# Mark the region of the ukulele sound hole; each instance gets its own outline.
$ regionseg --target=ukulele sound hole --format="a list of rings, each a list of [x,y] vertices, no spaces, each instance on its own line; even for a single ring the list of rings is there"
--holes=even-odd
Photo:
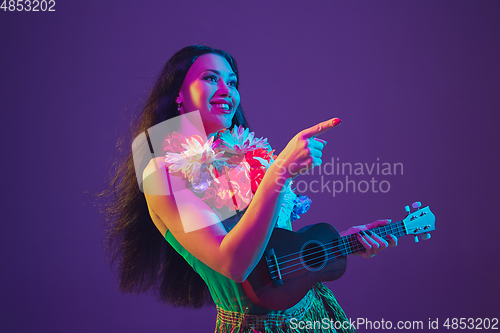
[[[323,244],[317,241],[308,241],[302,246],[300,255],[300,259],[302,264],[307,270],[314,271],[318,271],[322,269],[326,264],[328,257],[327,251]]]

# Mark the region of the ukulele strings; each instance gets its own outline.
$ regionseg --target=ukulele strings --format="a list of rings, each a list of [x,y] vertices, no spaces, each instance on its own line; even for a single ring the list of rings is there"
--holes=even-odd
[[[354,250],[351,252],[355,252],[363,249],[364,248],[359,242],[354,246]],[[299,268],[285,273],[282,273],[281,276],[283,276],[294,272],[303,269],[304,269],[308,268],[303,266]],[[283,271],[285,270],[301,264],[301,262],[295,264],[287,266],[281,267],[282,272]],[[327,259],[325,262],[329,260],[336,259],[335,256],[340,252],[341,254],[342,250],[334,252],[333,253],[334,257],[332,258]],[[315,254],[323,252],[323,250],[321,250],[304,256],[305,257],[310,256]],[[309,263],[314,260],[316,259],[314,258],[310,259],[304,260],[304,263]],[[285,263],[291,261],[300,259],[300,255],[298,258],[295,258],[281,263]],[[327,251],[332,249],[336,246],[334,244],[334,246],[324,249]],[[278,270],[273,270],[275,271],[270,271],[271,274],[276,272]],[[332,243],[328,243],[328,244],[332,244],[335,242],[330,242]],[[343,245],[344,250],[345,249],[345,245]],[[278,267],[280,265],[279,261],[278,263]],[[271,266],[269,267],[273,266],[275,265],[269,265]],[[403,234],[404,236],[404,231]]]
[[[311,256],[325,251],[331,250],[336,247],[340,250],[332,252],[333,258],[326,259],[326,261],[334,259],[339,253],[342,254],[343,250],[347,253],[346,249],[348,245],[350,245],[352,249],[351,253],[356,252],[364,248],[364,246],[357,242],[352,246],[352,240],[348,240],[349,243],[343,241],[342,245],[338,246],[339,242],[339,238],[333,241],[325,244],[326,245],[332,245],[332,246],[303,256],[303,258]],[[380,229],[389,227],[390,231],[386,230],[383,230],[383,232],[387,232],[386,235],[390,233],[394,233],[396,231],[398,235],[400,231],[403,236],[405,234],[404,230],[401,226],[397,226],[397,222],[393,224],[388,226],[384,226],[374,229]],[[279,265],[281,271],[288,269],[301,264],[301,262],[292,265],[286,266],[281,267],[281,264],[300,259],[300,256],[291,259],[286,261],[278,262],[278,267]],[[300,267],[300,268],[281,274],[281,276],[292,273],[299,270],[307,268],[305,267]],[[295,252],[275,259],[277,260],[293,255],[300,254],[300,252]],[[313,262],[316,258],[311,259],[305,259],[303,263]],[[350,237],[356,234],[347,235],[347,239],[352,238]],[[271,274],[276,272],[278,270],[269,271]],[[275,265],[271,264],[270,267]],[[381,234],[381,236],[385,236],[385,235]]]
[[[286,266],[283,267],[279,266],[281,271],[282,271],[281,276],[283,276],[303,269],[307,269],[307,267],[302,266],[294,270],[286,272],[282,272],[285,270],[301,264],[301,262],[298,262],[298,263]],[[354,248],[352,252],[356,252],[365,248],[359,243],[352,248]],[[339,253],[342,253],[342,250],[338,250],[340,251],[335,251],[331,254],[334,256],[324,261],[326,262],[330,260],[336,259],[336,255]],[[310,258],[312,259],[307,259],[303,260],[305,264],[307,264],[312,262],[317,259],[315,258]],[[323,252],[323,250],[319,250],[321,251],[314,252],[304,256],[302,257],[305,257],[317,254]],[[329,248],[325,248],[326,251],[330,250],[336,247],[335,245]],[[300,256],[298,257],[287,261],[299,260]],[[275,271],[270,271],[271,274],[276,272],[278,270],[273,270]],[[345,245],[343,245],[338,248],[342,248],[345,249]],[[275,265],[270,265],[273,266]]]
[[[391,233],[392,234],[395,230],[397,233],[402,232],[403,236],[405,234],[404,229],[401,224],[401,226],[396,225],[399,223],[395,223],[390,225],[374,228],[373,230],[377,231],[376,234],[379,230],[376,229],[387,228],[388,226],[390,230],[385,230],[381,231],[387,234]],[[295,255],[300,253],[300,251],[298,252],[292,253],[279,257],[275,259],[279,260],[283,259],[289,256]],[[341,238],[335,239],[334,241],[327,243],[324,245],[328,245],[336,243],[338,245],[339,240],[342,240],[342,236]],[[343,236],[347,238],[348,238],[356,234],[352,234],[351,235]],[[296,259],[292,259],[287,261],[283,261],[282,263],[286,263],[287,262]],[[381,232],[381,236],[386,236],[382,234]],[[348,241],[352,243],[352,240]],[[317,253],[321,252],[320,250],[319,252],[315,252]],[[333,253],[336,254],[338,253]]]
[[[328,248],[328,247],[324,249],[327,251],[337,247],[341,250],[338,251],[333,251],[332,255],[337,256],[339,253],[342,254],[342,250],[346,251],[348,244],[353,249],[351,253],[358,251],[364,248],[359,242],[356,242],[352,239],[350,240],[348,239],[348,243],[344,242],[341,246],[338,246],[338,240],[324,244],[328,246],[332,244],[332,247]],[[404,230],[398,226],[396,226],[396,230],[391,226],[391,232],[384,230],[384,232],[390,233],[395,233],[392,231],[396,231],[399,237],[399,232],[402,231],[402,235],[404,235]],[[300,256],[286,261],[278,262],[278,265],[287,263],[288,262],[300,259]],[[323,252],[323,249],[319,249],[321,250],[303,256],[303,258],[307,257]],[[291,255],[298,254],[301,252],[296,252],[276,259],[278,260]],[[292,265],[283,267],[282,270],[298,265],[299,263]],[[307,259],[303,261],[306,263],[316,259],[315,258],[311,259]],[[352,238],[354,237],[354,233],[353,235],[348,235],[348,238]],[[353,247],[351,243],[355,243]],[[386,235],[381,234],[382,237]]]

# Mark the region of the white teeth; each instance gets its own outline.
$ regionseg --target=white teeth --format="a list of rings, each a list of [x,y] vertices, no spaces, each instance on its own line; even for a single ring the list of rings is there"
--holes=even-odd
[[[228,104],[215,104],[215,106],[221,109],[225,110],[229,110],[230,108]]]

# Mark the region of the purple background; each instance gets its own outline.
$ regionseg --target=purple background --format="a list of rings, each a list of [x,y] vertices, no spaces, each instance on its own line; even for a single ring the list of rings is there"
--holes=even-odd
[[[418,200],[435,212],[437,229],[429,241],[415,244],[410,236],[400,240],[398,248],[385,251],[371,261],[351,256],[345,277],[329,284],[349,317],[376,320],[417,320],[440,319],[440,326],[447,317],[498,317],[500,307],[498,230],[499,170],[498,126],[500,119],[500,3],[496,1],[362,1],[350,2],[316,1],[246,2],[188,1],[180,2],[94,1],[56,2],[56,13],[0,12],[1,45],[0,68],[2,163],[3,185],[0,242],[0,331],[8,332],[212,332],[214,327],[215,309],[191,310],[161,306],[152,295],[124,295],[118,292],[116,277],[105,263],[101,242],[104,232],[93,198],[84,191],[101,191],[117,137],[125,131],[164,62],[178,49],[191,44],[205,44],[231,52],[240,63],[242,104],[257,136],[265,136],[279,152],[296,132],[334,116],[342,117],[343,125],[321,136],[330,142],[324,150],[325,161],[338,156],[341,162],[403,162],[404,175],[377,177],[392,184],[389,193],[343,193],[336,195],[307,193],[313,200],[311,211],[295,224],[295,228],[315,222],[330,222],[340,230],[382,218],[403,219],[404,206]]]

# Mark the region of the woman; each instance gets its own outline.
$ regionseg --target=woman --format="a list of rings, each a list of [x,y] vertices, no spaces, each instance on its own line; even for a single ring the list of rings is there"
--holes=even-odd
[[[178,119],[174,133],[169,133],[165,142],[166,156],[153,158],[143,171],[131,151],[126,161],[117,172],[111,187],[115,193],[107,209],[109,221],[113,221],[108,230],[109,243],[114,259],[120,258],[120,287],[122,291],[145,291],[152,287],[158,290],[163,301],[173,305],[198,307],[208,303],[207,287],[218,310],[216,332],[289,332],[300,331],[296,322],[328,318],[337,321],[346,321],[345,316],[332,294],[323,284],[318,284],[295,306],[285,311],[272,311],[253,304],[244,293],[241,284],[251,272],[261,257],[275,226],[289,228],[290,214],[297,196],[290,191],[290,181],[300,173],[321,163],[322,150],[326,142],[315,137],[339,124],[341,119],[334,118],[298,133],[276,158],[265,140],[257,139],[242,129],[248,126],[242,111],[238,89],[238,70],[235,60],[225,52],[202,46],[189,46],[176,53],[166,64],[152,91],[132,133],[135,138],[169,119]],[[396,245],[396,239],[391,234],[386,241],[376,235],[358,234],[358,239],[366,250],[357,254],[372,258],[381,249]],[[344,235],[389,223],[385,220],[349,229]],[[246,137],[252,143],[246,148],[229,142]],[[216,186],[219,196],[208,198],[209,188]],[[240,160],[234,149],[244,153],[248,160]],[[231,193],[221,202],[220,192]],[[254,170],[263,171],[260,175],[248,176]],[[199,114],[202,126],[191,116]],[[150,145],[154,146],[153,134],[149,134]],[[250,163],[257,163],[258,169],[250,167]],[[251,158],[258,153],[261,158]]]

